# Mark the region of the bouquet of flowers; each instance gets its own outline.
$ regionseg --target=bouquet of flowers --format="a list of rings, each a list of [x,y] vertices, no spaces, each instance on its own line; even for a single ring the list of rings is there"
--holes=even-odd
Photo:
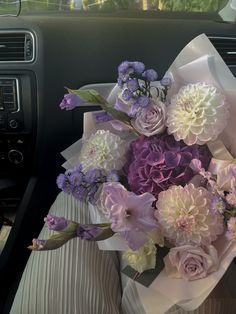
[[[166,299],[170,304],[179,303],[186,309],[193,309],[201,304],[220,279],[236,254],[235,242],[236,238],[236,162],[234,158],[236,151],[232,138],[235,127],[232,119],[234,115],[235,79],[205,35],[200,35],[183,49],[163,78],[157,82],[158,75],[154,69],[147,69],[142,62],[123,61],[119,66],[117,84],[108,84],[107,88],[111,92],[107,99],[99,93],[99,84],[96,89],[69,90],[60,104],[61,109],[71,110],[85,103],[92,103],[101,106],[102,111],[85,114],[85,130],[83,138],[63,153],[67,160],[64,166],[67,170],[57,178],[57,185],[66,193],[71,194],[80,201],[89,202],[89,206],[92,224],[85,224],[50,215],[44,218],[48,228],[57,231],[52,237],[46,240],[33,239],[32,250],[48,250],[58,248],[73,237],[78,237],[91,241],[98,241],[100,249],[121,250],[127,265],[124,272],[145,286],[138,285],[138,291],[145,307],[145,297],[148,293],[149,307],[151,294],[155,300]],[[170,286],[174,287],[172,294],[169,290]],[[163,269],[159,268],[163,260]]]

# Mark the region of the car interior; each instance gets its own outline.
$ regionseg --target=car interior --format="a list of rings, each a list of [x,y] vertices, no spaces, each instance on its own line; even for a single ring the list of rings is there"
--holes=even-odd
[[[177,55],[187,43],[200,34],[205,33],[218,51],[234,75],[236,75],[236,11],[232,9],[230,17],[219,14],[219,10],[204,12],[163,11],[159,9],[158,1],[139,1],[146,9],[137,10],[125,8],[126,1],[114,1],[115,6],[102,10],[103,1],[99,1],[99,9],[89,9],[86,2],[81,9],[76,9],[75,0],[64,4],[61,0],[61,9],[44,11],[36,10],[29,11],[31,1],[22,2],[22,12],[10,13],[5,9],[10,1],[3,1],[4,9],[0,18],[0,226],[1,230],[0,237],[0,313],[8,313],[23,271],[30,253],[27,247],[40,231],[43,225],[43,220],[59,191],[55,180],[62,170],[61,165],[64,160],[59,153],[81,137],[83,129],[83,112],[97,110],[98,106],[82,106],[73,111],[62,111],[59,106],[67,87],[76,89],[88,84],[117,82],[117,66],[124,60],[138,60],[157,70],[159,79],[161,79]],[[218,1],[222,9],[229,1]],[[19,8],[19,3],[16,3],[16,12]],[[73,1],[74,9],[69,9]]]

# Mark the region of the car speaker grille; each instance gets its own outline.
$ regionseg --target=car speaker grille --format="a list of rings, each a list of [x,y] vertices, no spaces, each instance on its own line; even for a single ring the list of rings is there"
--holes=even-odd
[[[212,43],[225,62],[229,67],[232,66],[236,66],[236,38],[230,37],[219,37],[209,36],[209,38]]]
[[[9,31],[7,32],[0,32],[0,62],[29,62],[33,60],[34,56],[34,42],[32,34],[29,32],[18,31],[14,32]]]

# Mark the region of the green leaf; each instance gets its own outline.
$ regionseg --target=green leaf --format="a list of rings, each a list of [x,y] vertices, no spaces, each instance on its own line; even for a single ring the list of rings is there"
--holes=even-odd
[[[115,234],[113,230],[110,228],[101,228],[101,232],[95,237],[90,240],[91,241],[102,241],[107,239],[111,237]]]
[[[117,119],[129,125],[130,125],[130,118],[124,113],[117,110],[113,108],[113,106],[104,99],[97,91],[92,89],[86,90],[79,90],[81,89],[76,90],[68,89],[68,92],[71,93],[78,95],[84,102],[89,103],[97,104],[101,106],[103,110],[104,110],[110,114],[111,114],[114,119]]]
[[[77,90],[67,89],[69,93],[72,93],[78,95],[84,102],[89,103],[97,104],[102,105],[107,104],[107,102],[97,91],[92,89],[84,90],[79,89]]]

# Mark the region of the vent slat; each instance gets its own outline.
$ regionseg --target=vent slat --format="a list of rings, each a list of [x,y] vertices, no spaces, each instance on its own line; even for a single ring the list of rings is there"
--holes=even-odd
[[[227,65],[229,66],[233,66],[236,65],[236,38],[225,37],[209,37],[210,40]]]
[[[0,56],[7,55],[15,55],[19,54],[24,55],[24,52],[12,51],[8,51],[7,53],[3,52],[0,52]]]
[[[10,41],[12,42],[8,41],[10,42],[2,41],[0,39],[0,44],[3,45],[16,44],[20,45],[24,45],[24,41]]]
[[[25,58],[25,34],[19,33],[15,33],[9,34],[0,33],[0,61],[23,61]]]

